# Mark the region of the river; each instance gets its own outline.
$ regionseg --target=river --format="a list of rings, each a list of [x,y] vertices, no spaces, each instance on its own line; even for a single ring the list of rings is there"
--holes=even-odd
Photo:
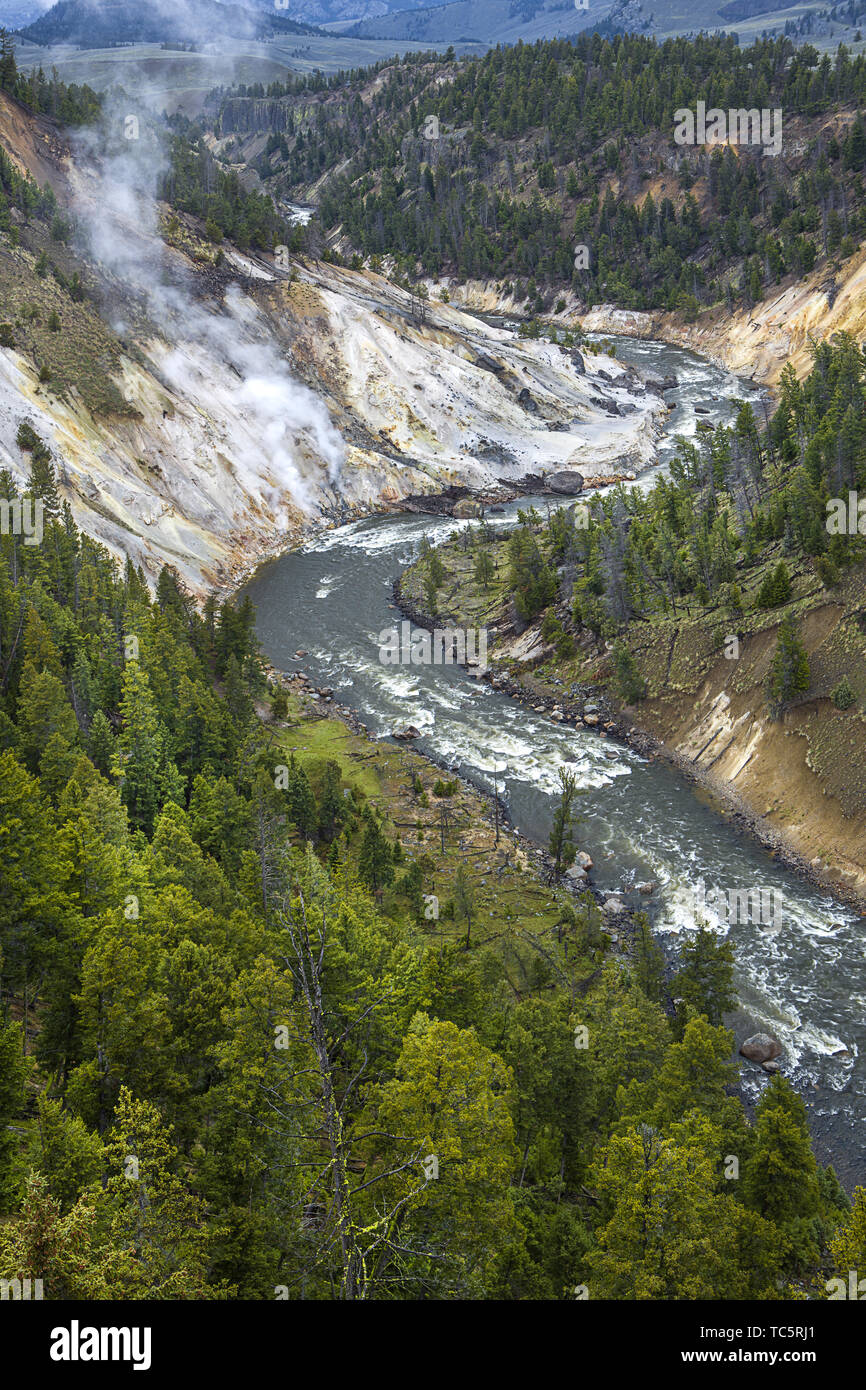
[[[384,736],[398,725],[412,723],[422,732],[416,747],[492,791],[494,762],[513,824],[521,834],[546,845],[562,764],[577,772],[582,789],[576,837],[595,862],[592,879],[601,890],[627,889],[629,901],[647,908],[666,947],[692,926],[691,893],[698,882],[723,891],[774,890],[774,919],[765,925],[753,920],[727,923],[708,906],[705,916],[734,942],[740,1009],[728,1019],[738,1044],[757,1028],[771,1032],[784,1044],[783,1071],[804,1094],[819,1158],[832,1162],[847,1188],[866,1180],[866,958],[861,918],[775,860],[674,770],[586,731],[561,726],[451,666],[396,667],[380,664],[376,637],[400,619],[391,599],[394,578],[416,557],[423,536],[435,545],[463,523],[427,515],[407,514],[360,520],[326,533],[263,567],[245,587],[256,605],[258,633],[266,657],[281,671],[305,670],[315,684],[332,686],[337,700],[356,711],[368,728]],[[677,402],[659,446],[659,464],[636,485],[647,486],[674,449],[676,435],[694,436],[698,420],[727,421],[740,398],[760,402],[759,389],[686,352],[656,343],[618,339],[616,356],[652,376],[676,375],[679,387],[666,395]],[[762,1071],[743,1063],[743,1090],[752,1103],[768,1081]],[[515,523],[520,500],[495,513],[496,526]],[[633,885],[648,878],[658,885],[651,898],[635,895]],[[308,653],[300,663],[292,658],[297,648]],[[551,499],[535,499],[542,511]],[[695,405],[710,411],[699,418]]]

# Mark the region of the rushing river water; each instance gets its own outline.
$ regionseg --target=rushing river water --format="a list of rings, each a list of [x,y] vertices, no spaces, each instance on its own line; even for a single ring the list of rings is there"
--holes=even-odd
[[[567,763],[583,788],[576,837],[594,858],[593,882],[602,889],[632,889],[629,900],[650,910],[655,930],[671,939],[692,925],[691,894],[698,882],[722,891],[774,890],[774,921],[725,922],[708,907],[704,915],[734,942],[741,1009],[729,1020],[738,1043],[758,1026],[776,1035],[784,1045],[783,1068],[809,1104],[817,1151],[824,1161],[833,1161],[846,1186],[866,1180],[866,955],[862,919],[782,866],[671,769],[585,730],[563,727],[450,666],[390,666],[379,663],[377,634],[401,620],[390,599],[394,579],[416,556],[423,536],[435,545],[462,524],[451,519],[409,514],[358,521],[325,534],[264,567],[246,587],[257,608],[258,631],[264,652],[279,670],[303,669],[380,735],[409,722],[422,731],[416,747],[492,791],[494,762],[515,829],[545,845],[558,789],[558,768]],[[693,435],[697,424],[694,406],[708,407],[710,422],[729,420],[737,400],[759,400],[758,390],[688,353],[655,343],[618,340],[618,357],[657,377],[675,373],[679,387],[667,397],[678,402],[659,448],[660,466],[673,449],[675,434]],[[743,1067],[745,1092],[754,1100],[767,1080],[746,1062]],[[497,526],[515,523],[521,500],[496,513]],[[658,885],[651,899],[634,895],[633,884],[650,878]],[[299,647],[308,654],[298,663],[292,656]],[[536,499],[542,511],[551,499]]]

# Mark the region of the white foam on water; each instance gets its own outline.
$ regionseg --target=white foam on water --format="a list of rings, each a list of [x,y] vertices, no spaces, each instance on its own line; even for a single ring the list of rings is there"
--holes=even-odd
[[[317,599],[327,598],[336,588],[341,586],[342,581],[340,575],[324,575],[320,580],[315,595]]]

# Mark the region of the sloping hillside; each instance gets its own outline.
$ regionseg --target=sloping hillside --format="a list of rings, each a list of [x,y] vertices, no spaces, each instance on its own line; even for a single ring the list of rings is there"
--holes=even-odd
[[[305,34],[316,32],[311,26],[286,19],[277,14],[255,14],[243,6],[222,4],[215,0],[186,0],[180,5],[158,0],[143,7],[126,0],[60,0],[57,4],[21,31],[24,38],[38,45],[72,44],[95,49],[120,43],[146,43],[155,41],[206,42],[215,37],[264,37],[275,32]]]
[[[750,310],[818,271],[829,283],[866,234],[863,198],[866,134],[860,109],[866,89],[866,61],[841,51],[838,64],[780,39],[741,50],[733,37],[657,43],[636,35],[606,42],[596,35],[499,50],[469,63],[427,54],[328,80],[294,80],[277,87],[246,87],[215,93],[207,112],[219,157],[280,200],[315,202],[332,251],[346,259],[394,257],[407,276],[492,281],[523,315],[561,323],[563,314],[611,303],[628,311],[680,313],[688,324]],[[733,132],[729,141],[678,144],[675,114],[703,102],[707,109],[771,109],[775,143],[764,148]]]
[[[498,43],[531,42],[539,38],[576,33],[604,19],[614,6],[597,0],[580,8],[569,0],[479,0],[455,0],[448,4],[417,10],[407,4],[394,13],[364,20],[347,31],[356,37],[410,40],[419,44],[460,40],[490,41],[492,35]]]
[[[47,174],[78,231],[70,243],[54,240],[44,222],[20,220],[18,246],[0,238],[0,280],[11,345],[0,349],[0,442],[6,467],[21,478],[28,462],[15,440],[25,418],[53,450],[61,482],[81,525],[116,551],[128,551],[152,574],[168,558],[197,590],[235,578],[262,556],[313,525],[406,496],[462,483],[481,487],[578,462],[595,474],[618,473],[650,460],[660,403],[654,396],[631,395],[598,373],[623,374],[617,363],[595,357],[584,376],[569,351],[544,343],[520,343],[445,304],[424,306],[377,275],[298,261],[289,269],[208,241],[195,217],[169,219],[123,163],[93,163],[81,144],[73,151],[48,121],[32,122],[0,96],[0,140],[20,165]],[[77,299],[67,289],[77,273],[86,293]]]

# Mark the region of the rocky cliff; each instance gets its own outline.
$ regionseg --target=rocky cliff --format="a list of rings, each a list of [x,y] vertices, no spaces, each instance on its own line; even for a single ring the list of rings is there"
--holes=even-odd
[[[546,343],[522,343],[445,303],[423,305],[379,276],[315,263],[278,264],[238,253],[226,244],[218,266],[190,219],[175,224],[170,246],[162,239],[168,210],[150,204],[136,172],[90,158],[84,145],[72,148],[49,121],[34,121],[6,99],[0,99],[0,140],[19,165],[51,185],[78,229],[70,249],[23,225],[18,247],[0,237],[0,283],[15,345],[0,349],[0,458],[17,478],[26,474],[27,460],[15,440],[25,418],[52,448],[63,490],[80,525],[118,553],[128,553],[152,575],[166,560],[176,565],[196,591],[232,584],[258,561],[311,529],[416,494],[461,484],[479,488],[572,466],[599,476],[650,462],[662,404],[613,359],[581,357]],[[77,265],[89,292],[78,304],[36,266],[41,251],[70,270]],[[54,308],[63,324],[60,335],[42,331]],[[39,381],[39,364],[51,366],[50,381]]]

